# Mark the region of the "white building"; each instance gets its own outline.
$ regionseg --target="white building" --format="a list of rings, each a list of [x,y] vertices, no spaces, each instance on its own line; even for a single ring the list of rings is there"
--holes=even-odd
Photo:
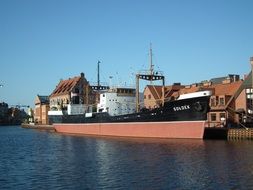
[[[108,91],[101,94],[100,95],[100,102],[97,106],[97,112],[108,112],[110,116],[119,115],[134,113],[136,110],[136,104],[135,89],[131,88],[113,88]]]

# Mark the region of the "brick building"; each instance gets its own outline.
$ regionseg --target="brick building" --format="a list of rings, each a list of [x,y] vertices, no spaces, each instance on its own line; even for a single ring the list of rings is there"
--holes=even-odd
[[[250,79],[244,81],[240,79],[239,75],[229,75],[225,77],[214,78],[208,81],[203,81],[203,82],[185,86],[179,84],[175,84],[171,86],[165,86],[164,88],[161,86],[148,85],[144,90],[144,107],[150,109],[160,106],[163,98],[163,91],[164,93],[164,100],[166,101],[176,99],[179,95],[184,94],[206,90],[212,90],[212,95],[210,98],[210,110],[207,116],[208,120],[208,127],[219,127],[223,126],[227,122],[238,122],[240,118],[239,119],[235,111],[239,109],[247,110],[246,106],[247,102],[246,100],[247,92],[251,92],[253,98],[253,90],[246,90],[245,83]],[[252,76],[247,76],[249,78]],[[253,114],[253,108],[252,111]]]
[[[253,121],[253,96],[252,77],[252,73],[251,71],[247,77],[246,75],[244,82],[243,80],[242,84],[234,95],[235,105],[236,112],[238,113],[235,118],[236,121],[241,123],[248,122],[252,123]]]
[[[87,110],[87,105],[92,105],[96,102],[96,97],[93,91],[89,88],[89,84],[87,80],[85,79],[84,74],[85,73],[81,73],[80,76],[78,76],[64,80],[61,80],[52,93],[49,98],[50,108],[51,111],[55,111],[66,112],[69,114],[78,114],[83,113]]]
[[[173,99],[177,96],[179,96],[178,92],[181,89],[185,87],[180,84],[181,83],[176,83],[170,86],[166,86],[148,85],[145,88],[143,93],[144,95],[144,107],[147,109],[151,109],[156,108],[161,106],[162,104],[163,99],[167,101]]]
[[[211,85],[210,88],[213,92],[213,94],[210,99],[210,106],[211,108],[209,113],[208,114],[209,127],[219,127],[226,124],[226,122],[231,122],[233,123],[237,121],[235,119],[236,115],[235,110],[237,109],[236,106],[234,96],[242,84],[244,82],[241,80],[237,80],[239,81],[235,81],[228,83],[224,83]]]
[[[46,96],[37,95],[35,99],[35,105],[34,118],[35,124],[48,124],[48,119],[49,103],[49,98],[50,97]]]

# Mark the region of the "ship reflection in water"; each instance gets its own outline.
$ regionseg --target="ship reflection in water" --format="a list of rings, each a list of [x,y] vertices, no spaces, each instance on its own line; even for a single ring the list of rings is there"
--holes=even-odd
[[[0,127],[0,189],[253,189],[253,166],[252,162],[253,158],[253,142],[249,141],[240,142],[214,141],[172,139],[166,140],[110,138],[101,138],[63,135],[55,133],[50,133],[33,130],[28,130],[17,127]]]

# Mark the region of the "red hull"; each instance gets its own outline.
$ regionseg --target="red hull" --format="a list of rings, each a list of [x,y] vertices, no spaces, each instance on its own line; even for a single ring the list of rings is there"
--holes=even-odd
[[[76,134],[91,135],[108,136],[129,137],[133,137],[166,138],[189,138],[202,139],[204,132],[205,121],[187,121],[183,122],[181,121],[179,122],[138,122],[134,123],[130,122],[128,123],[97,123],[67,124],[57,123],[53,125],[56,131],[62,133]]]

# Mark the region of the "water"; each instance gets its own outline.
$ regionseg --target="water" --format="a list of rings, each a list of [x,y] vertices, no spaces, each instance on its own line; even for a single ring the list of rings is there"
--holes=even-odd
[[[115,189],[253,189],[253,141],[241,141],[237,142],[221,141],[183,140],[161,140],[139,139],[107,138],[99,138],[79,136],[73,136],[28,129],[24,129],[19,126],[14,127],[0,127],[0,189]]]

